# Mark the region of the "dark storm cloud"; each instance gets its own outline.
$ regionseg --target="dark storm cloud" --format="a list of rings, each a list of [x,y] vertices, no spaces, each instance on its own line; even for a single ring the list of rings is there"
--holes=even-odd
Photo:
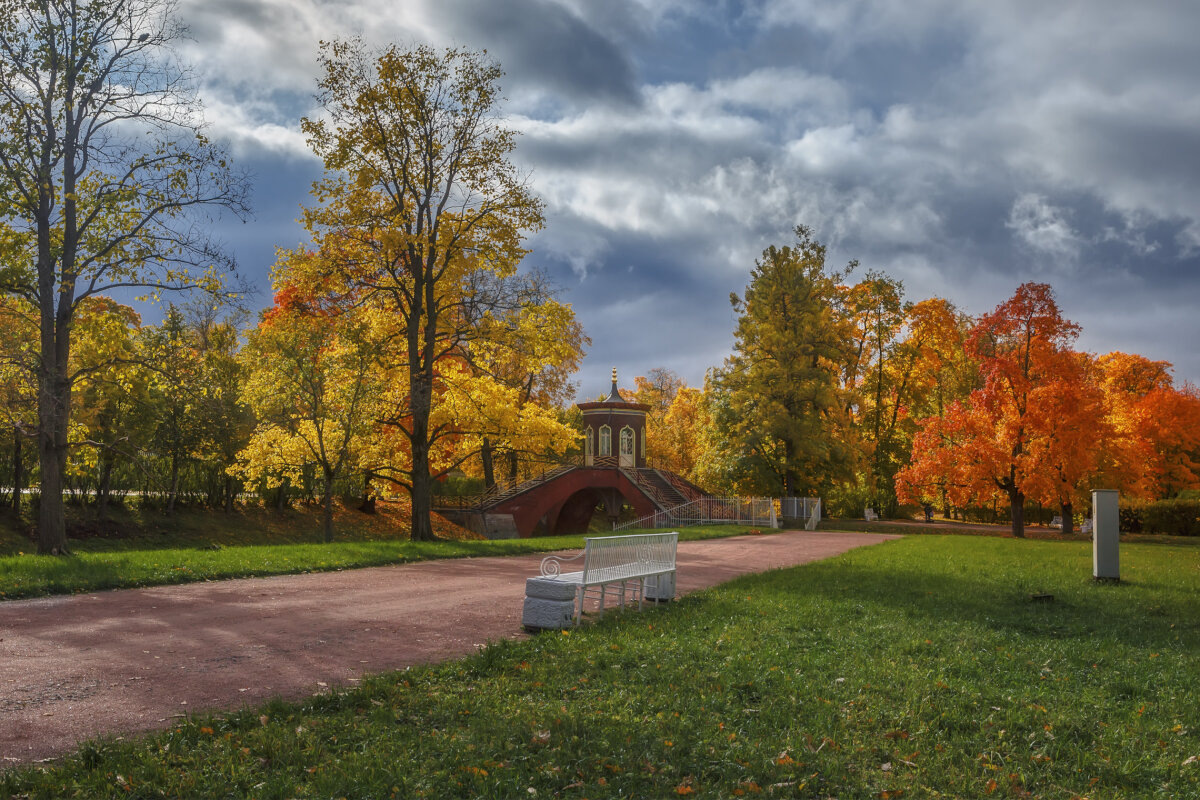
[[[572,103],[596,101],[635,105],[640,101],[634,66],[624,51],[568,8],[549,0],[444,0],[439,11],[449,29],[470,42],[486,42],[485,46],[504,66],[507,73],[517,79],[533,80]]]
[[[1176,362],[1178,378],[1200,379],[1200,355],[1190,345],[1200,334],[1200,135],[1199,4],[1186,0],[1083,0],[962,3],[957,0],[777,0],[699,4],[682,0],[516,0],[500,3],[477,0],[363,0],[337,5],[301,0],[189,0],[185,4],[199,42],[191,54],[214,89],[215,131],[237,143],[261,169],[257,197],[301,195],[271,207],[263,234],[288,244],[283,206],[299,204],[312,168],[295,122],[310,104],[317,38],[360,33],[373,45],[422,41],[488,50],[505,68],[508,121],[522,132],[515,157],[546,204],[546,227],[532,241],[531,261],[558,277],[594,342],[581,379],[621,368],[624,384],[654,365],[670,366],[695,383],[728,352],[733,324],[727,294],[743,290],[755,259],[767,245],[789,243],[795,224],[808,224],[828,247],[831,267],[855,259],[904,281],[911,300],[940,294],[974,315],[990,311],[1025,280],[1050,281],[1067,316],[1085,325],[1080,347],[1100,352],[1119,348]]]

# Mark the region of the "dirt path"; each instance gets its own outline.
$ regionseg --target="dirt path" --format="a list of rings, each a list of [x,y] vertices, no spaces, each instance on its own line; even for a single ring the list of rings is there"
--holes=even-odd
[[[192,584],[0,603],[0,766],[57,756],[71,750],[78,742],[102,734],[126,734],[161,729],[187,713],[233,709],[277,696],[292,699],[355,683],[360,675],[464,656],[491,638],[522,638],[521,617],[525,578],[536,574],[543,555],[439,561],[337,572]],[[748,573],[809,562],[896,537],[861,533],[792,532],[679,544],[677,590],[684,594]]]

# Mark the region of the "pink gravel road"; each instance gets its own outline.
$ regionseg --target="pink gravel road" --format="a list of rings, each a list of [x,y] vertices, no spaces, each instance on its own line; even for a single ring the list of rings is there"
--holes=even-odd
[[[543,555],[436,561],[338,572],[237,580],[0,602],[0,767],[59,756],[89,738],[157,730],[190,713],[231,710],[277,696],[296,699],[356,682],[363,675],[469,655],[489,639],[525,637],[520,624],[525,578],[536,574]],[[743,574],[810,562],[896,537],[863,533],[789,532],[679,544],[677,590],[681,594],[708,587]]]

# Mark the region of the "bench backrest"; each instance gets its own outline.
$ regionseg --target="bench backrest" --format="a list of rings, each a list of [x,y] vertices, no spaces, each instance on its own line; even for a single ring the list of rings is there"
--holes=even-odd
[[[677,532],[604,537],[593,537],[585,539],[584,578],[607,569],[633,564],[652,569],[674,569],[678,536]]]

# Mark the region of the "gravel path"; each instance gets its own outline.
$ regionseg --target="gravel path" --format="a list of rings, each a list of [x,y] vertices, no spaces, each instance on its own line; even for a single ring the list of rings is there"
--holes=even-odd
[[[188,713],[234,709],[278,696],[294,699],[357,682],[358,676],[468,655],[491,638],[524,638],[520,623],[525,578],[537,574],[542,555],[437,561],[338,572],[237,580],[0,602],[0,766],[54,757],[72,750],[78,742],[103,734],[120,735],[162,729]],[[809,562],[896,537],[863,533],[789,532],[779,534],[679,543],[677,589],[681,594],[718,584],[739,575]]]

